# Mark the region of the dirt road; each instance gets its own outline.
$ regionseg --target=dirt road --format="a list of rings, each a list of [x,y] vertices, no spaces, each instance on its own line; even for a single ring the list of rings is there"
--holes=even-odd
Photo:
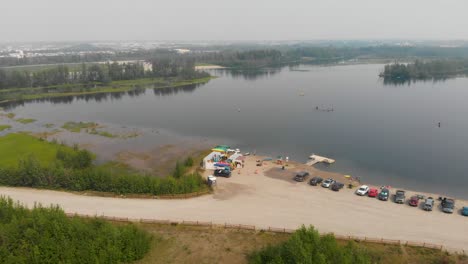
[[[390,201],[384,202],[372,198],[355,196],[352,190],[346,189],[336,192],[320,187],[312,187],[305,182],[297,183],[289,179],[292,172],[284,174],[284,179],[277,175],[273,178],[265,176],[265,172],[274,165],[269,165],[259,170],[251,159],[246,167],[228,179],[220,178],[215,194],[186,200],[153,200],[94,197],[54,191],[0,187],[0,195],[6,195],[29,206],[37,202],[44,205],[58,204],[67,212],[74,213],[134,218],[158,219],[163,220],[210,221],[221,224],[226,223],[254,225],[258,227],[281,227],[293,229],[303,224],[307,225],[312,224],[322,232],[333,232],[338,234],[423,242],[445,245],[449,250],[468,250],[468,217],[461,216],[458,212],[451,215],[445,214],[436,208],[432,213],[405,205],[399,205]],[[465,201],[458,201],[457,207],[468,206]]]

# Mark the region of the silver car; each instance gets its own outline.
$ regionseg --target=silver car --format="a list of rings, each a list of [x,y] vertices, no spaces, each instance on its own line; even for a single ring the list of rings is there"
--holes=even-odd
[[[428,197],[425,201],[423,205],[423,209],[427,211],[432,211],[434,203],[434,199],[432,197]]]
[[[335,180],[334,180],[330,178],[325,180],[324,180],[322,184],[322,187],[327,188],[329,188],[331,185],[335,183]]]

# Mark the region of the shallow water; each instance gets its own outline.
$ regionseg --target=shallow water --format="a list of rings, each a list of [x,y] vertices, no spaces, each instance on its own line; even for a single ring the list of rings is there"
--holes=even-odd
[[[468,178],[465,174],[468,170],[468,120],[465,116],[468,112],[468,79],[460,78],[437,82],[421,82],[396,86],[383,84],[378,75],[384,65],[347,65],[343,66],[302,66],[291,69],[271,70],[264,74],[232,75],[223,71],[212,72],[220,76],[205,85],[163,90],[150,90],[110,95],[87,96],[49,101],[45,100],[4,106],[18,116],[38,119],[42,123],[63,123],[69,121],[90,121],[143,129],[162,129],[178,135],[219,140],[219,145],[227,142],[247,151],[275,156],[282,155],[304,162],[310,154],[314,153],[336,159],[336,163],[330,167],[318,166],[323,169],[336,171],[360,177],[363,181],[378,185],[404,186],[408,188],[467,198]],[[139,139],[140,144],[152,144],[151,139]],[[321,110],[334,108],[329,112]]]

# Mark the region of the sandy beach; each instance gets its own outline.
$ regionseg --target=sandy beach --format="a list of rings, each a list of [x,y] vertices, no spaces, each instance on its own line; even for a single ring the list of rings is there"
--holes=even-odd
[[[211,221],[218,224],[227,223],[253,225],[262,228],[274,227],[294,229],[302,225],[313,225],[323,232],[332,232],[339,235],[347,235],[421,242],[443,245],[449,250],[468,250],[468,240],[466,234],[468,227],[468,218],[461,216],[458,212],[450,215],[439,211],[437,202],[434,211],[428,212],[405,205],[396,204],[391,201],[385,202],[373,198],[356,196],[353,190],[346,188],[336,192],[317,186],[311,186],[306,182],[299,183],[291,180],[296,171],[306,169],[312,176],[331,177],[345,179],[342,175],[320,171],[297,163],[291,163],[287,170],[281,170],[280,166],[267,161],[263,167],[255,166],[255,160],[259,157],[247,157],[245,168],[234,171],[231,178],[219,178],[214,194],[186,200],[170,200],[130,199],[95,197],[55,191],[20,188],[0,187],[0,194],[8,196],[29,206],[39,203],[44,205],[59,204],[66,212],[93,215],[101,215],[119,217],[182,221]],[[457,208],[468,205],[467,201],[457,200]],[[408,192],[407,198],[413,194]]]

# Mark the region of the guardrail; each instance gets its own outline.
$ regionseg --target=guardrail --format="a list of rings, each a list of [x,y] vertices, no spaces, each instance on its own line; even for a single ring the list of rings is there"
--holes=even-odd
[[[72,217],[89,218],[87,219],[95,218],[112,221],[119,222],[151,224],[175,225],[198,226],[204,227],[232,229],[252,231],[258,231],[278,233],[286,233],[290,234],[295,232],[297,230],[273,227],[264,228],[260,228],[253,225],[233,224],[228,223],[220,224],[216,224],[212,222],[200,221],[184,221],[186,220],[178,221],[167,220],[147,219],[140,219],[124,218],[104,216],[96,216],[80,214],[67,213],[67,217]],[[340,240],[375,243],[387,245],[400,245],[418,247],[441,250],[448,250],[442,245],[434,244],[423,242],[419,242],[402,240],[398,240],[379,238],[351,236],[336,235],[332,233],[336,239]],[[464,250],[458,253],[466,254]],[[453,250],[452,250],[454,252],[458,252]]]

